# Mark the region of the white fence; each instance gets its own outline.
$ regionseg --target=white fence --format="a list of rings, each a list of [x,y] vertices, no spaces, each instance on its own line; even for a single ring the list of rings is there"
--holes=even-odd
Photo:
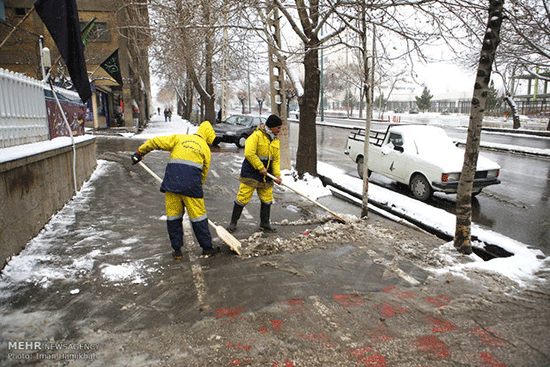
[[[24,144],[48,140],[49,138],[49,131],[44,92],[46,84],[23,75],[6,70],[0,68],[0,148],[4,148]]]

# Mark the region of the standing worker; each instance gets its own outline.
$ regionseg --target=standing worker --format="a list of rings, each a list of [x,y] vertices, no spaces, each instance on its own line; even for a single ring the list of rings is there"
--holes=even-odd
[[[208,226],[208,220],[204,203],[202,186],[206,179],[211,161],[211,154],[209,146],[215,140],[215,133],[209,121],[204,121],[200,126],[196,134],[192,135],[177,134],[169,136],[157,137],[147,140],[132,157],[133,164],[138,163],[148,153],[153,150],[162,150],[171,152],[160,191],[165,193],[167,228],[171,245],[174,250],[173,256],[177,259],[182,259],[181,248],[183,244],[183,226],[182,222],[185,208],[187,208],[194,234],[203,250],[202,254],[204,258],[214,255],[220,247],[213,248],[211,235]]]
[[[227,229],[230,232],[235,231],[244,206],[248,204],[255,190],[256,190],[261,202],[260,217],[260,230],[273,233],[278,230],[270,225],[270,209],[273,202],[273,180],[266,175],[269,173],[276,177],[275,183],[281,184],[282,180],[280,172],[280,145],[278,135],[281,129],[282,123],[281,119],[277,116],[272,114],[267,119],[266,123],[259,126],[246,140],[245,145],[244,154],[245,158],[242,163],[240,179],[241,183],[237,197],[235,201],[230,223]]]

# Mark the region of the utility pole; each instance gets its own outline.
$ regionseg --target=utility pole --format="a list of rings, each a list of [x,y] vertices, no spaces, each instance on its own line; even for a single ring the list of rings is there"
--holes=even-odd
[[[268,24],[274,44],[270,42],[268,47],[269,67],[270,82],[271,108],[272,113],[280,117],[283,123],[279,136],[280,142],[280,163],[281,169],[290,169],[289,130],[286,109],[286,96],[284,88],[284,74],[282,62],[274,51],[275,46],[280,49],[281,45],[280,28],[278,10],[275,6],[269,14]]]
[[[320,109],[320,114],[321,122],[324,122],[324,112],[325,108],[324,103],[325,96],[324,87],[324,47],[322,47],[320,51],[320,68],[321,72],[320,79],[320,88],[321,92]],[[321,28],[321,36],[322,34],[322,29],[324,28]]]
[[[221,103],[221,113],[220,120],[225,122],[227,114],[227,68],[226,64],[227,56],[227,27],[224,27],[223,39],[222,60],[222,80]],[[224,11],[224,26],[227,25],[227,15],[226,17],[227,12]]]

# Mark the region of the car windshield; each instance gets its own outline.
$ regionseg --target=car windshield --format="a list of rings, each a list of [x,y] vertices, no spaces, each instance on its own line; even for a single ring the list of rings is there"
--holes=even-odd
[[[252,121],[252,117],[246,116],[230,116],[225,122],[229,124],[235,125],[248,126],[250,125]]]

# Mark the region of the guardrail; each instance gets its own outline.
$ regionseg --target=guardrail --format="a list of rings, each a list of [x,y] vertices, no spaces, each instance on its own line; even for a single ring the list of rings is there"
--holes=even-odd
[[[15,73],[4,69],[0,69],[0,148],[4,148],[24,144],[48,140],[49,138],[49,130],[47,113],[44,95],[45,84],[22,74]]]

